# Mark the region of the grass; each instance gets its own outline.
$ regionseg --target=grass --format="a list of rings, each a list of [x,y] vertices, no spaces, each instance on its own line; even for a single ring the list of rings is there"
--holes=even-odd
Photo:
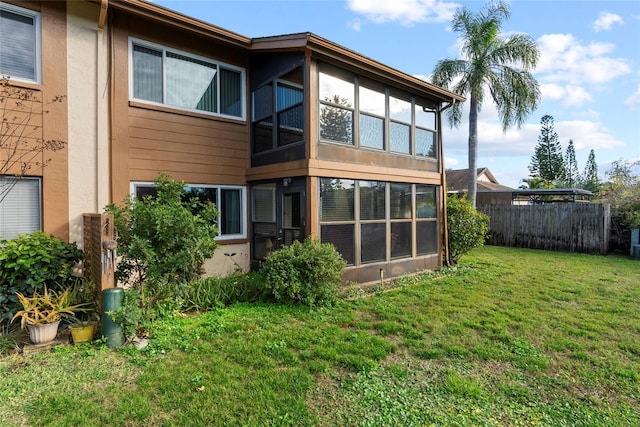
[[[0,358],[0,425],[190,425],[267,425],[450,426],[464,425],[533,426],[640,426],[640,262],[619,258],[487,247],[462,258],[463,265],[453,271],[398,280],[395,288],[344,301],[336,308],[313,309],[263,304],[241,304],[199,315],[174,317],[155,324],[150,345],[144,349],[107,350],[97,343],[58,348],[49,353]]]

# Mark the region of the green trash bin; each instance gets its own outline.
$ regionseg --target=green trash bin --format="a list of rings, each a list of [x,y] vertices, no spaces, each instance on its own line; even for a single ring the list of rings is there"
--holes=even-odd
[[[114,322],[112,318],[106,313],[110,311],[115,311],[122,306],[124,298],[124,292],[122,288],[110,288],[102,291],[102,309],[101,314],[102,332],[102,336],[107,339],[107,346],[110,348],[115,348],[124,345],[124,333],[122,327],[119,323]]]

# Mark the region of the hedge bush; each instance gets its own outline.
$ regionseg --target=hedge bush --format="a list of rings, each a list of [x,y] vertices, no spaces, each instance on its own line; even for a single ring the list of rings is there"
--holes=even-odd
[[[337,301],[339,288],[342,283],[342,278],[346,263],[337,251],[334,246],[328,243],[321,243],[317,240],[308,238],[303,242],[295,241],[290,245],[273,252],[267,257],[260,270],[263,280],[258,284],[266,294],[271,296],[278,302],[300,304],[311,306],[320,305],[331,305]]]
[[[10,321],[13,313],[21,307],[16,296],[16,291],[26,295],[31,295],[35,291],[41,291],[46,283],[48,289],[58,291],[73,285],[75,280],[73,270],[76,265],[83,257],[83,253],[77,246],[75,242],[68,243],[57,237],[39,231],[21,235],[16,239],[0,241],[0,324]]]
[[[475,248],[483,246],[489,231],[489,217],[485,214],[477,211],[466,196],[462,197],[455,195],[451,195],[447,197],[447,220],[450,255],[450,261],[456,265],[460,257]]]

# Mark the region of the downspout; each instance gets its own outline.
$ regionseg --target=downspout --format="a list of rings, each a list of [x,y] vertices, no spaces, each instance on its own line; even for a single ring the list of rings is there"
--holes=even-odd
[[[447,215],[447,198],[446,175],[444,165],[444,148],[443,143],[442,120],[442,113],[449,108],[455,105],[456,100],[452,98],[452,101],[438,112],[439,130],[439,145],[440,167],[442,191],[441,201],[442,199],[443,225],[443,242],[444,262],[447,268],[452,265],[451,260],[448,234]]]
[[[107,12],[108,8],[109,0],[101,0],[99,17],[98,20],[98,30],[103,30],[106,22]]]

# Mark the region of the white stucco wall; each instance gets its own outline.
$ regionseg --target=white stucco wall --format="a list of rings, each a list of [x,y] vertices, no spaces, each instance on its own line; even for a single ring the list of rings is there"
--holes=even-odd
[[[76,241],[82,248],[82,213],[102,212],[103,207],[108,203],[109,189],[108,169],[109,165],[108,138],[108,56],[107,29],[98,30],[99,5],[92,4],[84,1],[67,2],[67,70],[68,74],[67,93],[68,118],[69,188],[69,201],[70,241]]]
[[[213,257],[207,260],[204,265],[205,275],[212,276],[223,276],[234,272],[239,267],[244,271],[248,271],[250,266],[250,248],[248,243],[239,244],[221,245],[215,250]],[[230,254],[228,256],[224,254]]]

